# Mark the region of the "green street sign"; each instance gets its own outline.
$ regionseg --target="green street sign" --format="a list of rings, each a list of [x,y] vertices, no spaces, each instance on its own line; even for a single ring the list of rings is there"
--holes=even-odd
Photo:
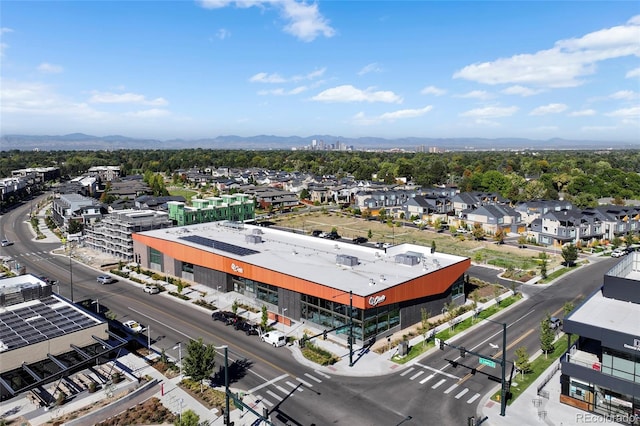
[[[494,368],[496,367],[496,363],[494,361],[487,359],[483,358],[479,358],[479,363],[483,365],[485,365],[489,367]]]

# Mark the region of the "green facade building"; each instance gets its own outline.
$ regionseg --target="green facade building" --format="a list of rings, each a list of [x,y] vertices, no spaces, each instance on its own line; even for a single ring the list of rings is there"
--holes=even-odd
[[[182,226],[203,223],[225,220],[234,221],[243,221],[255,219],[255,202],[249,195],[237,193],[238,194],[224,194],[219,197],[208,197],[204,199],[192,199],[192,206],[188,206],[181,202],[171,201],[167,203],[170,218],[176,226]]]

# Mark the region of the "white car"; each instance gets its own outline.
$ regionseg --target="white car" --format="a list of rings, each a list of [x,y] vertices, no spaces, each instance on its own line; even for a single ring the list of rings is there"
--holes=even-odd
[[[156,294],[160,292],[160,291],[159,287],[152,285],[148,286],[143,287],[143,291],[149,294]]]
[[[287,340],[285,334],[280,331],[271,331],[260,335],[261,340],[276,347],[280,347],[285,345]]]
[[[143,326],[137,322],[133,320],[129,320],[122,323],[126,330],[130,331],[130,332],[135,334],[143,332],[145,330]]]
[[[13,245],[13,242],[10,241],[6,239],[2,239],[1,242],[1,246],[4,247],[8,246]]]
[[[611,257],[616,258],[622,257],[626,255],[628,250],[620,248],[617,248],[613,250],[611,254]]]

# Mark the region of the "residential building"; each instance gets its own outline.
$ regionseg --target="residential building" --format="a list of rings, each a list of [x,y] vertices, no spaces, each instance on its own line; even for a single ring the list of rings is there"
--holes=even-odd
[[[169,217],[177,226],[181,226],[188,225],[225,220],[241,222],[254,219],[255,217],[255,202],[248,194],[237,193],[233,194],[224,194],[219,197],[210,197],[203,199],[195,199],[191,200],[192,206],[187,206],[184,202],[172,201],[167,202]]]

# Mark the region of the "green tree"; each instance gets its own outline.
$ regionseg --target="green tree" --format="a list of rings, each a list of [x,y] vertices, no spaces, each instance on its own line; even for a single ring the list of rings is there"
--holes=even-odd
[[[428,331],[430,327],[430,325],[429,321],[431,313],[425,308],[421,308],[421,325],[424,332]]]
[[[192,409],[188,409],[175,418],[174,425],[177,426],[201,426],[200,422],[200,418],[198,414],[196,414]]]
[[[566,301],[568,302],[565,302],[562,309],[563,309],[563,313],[565,318],[573,311],[575,307],[574,304],[570,301]]]
[[[578,248],[572,243],[568,245],[563,247],[561,255],[564,260],[565,265],[569,267],[573,265],[578,258]]]
[[[261,309],[261,321],[260,325],[262,330],[266,332],[268,320],[268,313],[267,306],[265,305],[263,305]]]
[[[371,229],[369,229],[367,233],[367,238],[370,239],[373,237],[373,233]]]
[[[436,244],[435,240],[432,240],[431,245],[431,252],[434,253],[435,253],[436,249]]]
[[[183,370],[186,375],[191,377],[194,380],[200,382],[202,393],[203,380],[211,376],[212,373],[215,366],[215,347],[211,344],[204,344],[202,338],[197,339],[199,340],[190,340],[186,349],[186,356],[183,360]]]
[[[516,365],[517,369],[521,372],[521,375],[528,374],[531,370],[531,366],[529,358],[530,358],[526,347],[522,346],[515,351],[516,359]]]
[[[238,301],[239,300],[235,299],[231,307],[233,314],[237,314],[238,309],[239,305]]]
[[[550,315],[547,313],[540,323],[540,333],[539,337],[541,350],[545,354],[545,358],[547,357],[548,353],[554,351],[554,346],[555,334],[553,330],[550,326]]]
[[[473,227],[472,233],[473,237],[477,240],[480,240],[484,238],[486,233],[485,232],[480,223],[475,223]]]
[[[496,244],[502,244],[504,243],[504,239],[505,237],[504,232],[502,228],[498,228],[494,236],[494,240],[498,243]]]
[[[539,254],[540,264],[540,272],[542,279],[546,279],[548,275],[548,270],[547,272],[548,264],[548,257],[546,253],[542,252]]]

